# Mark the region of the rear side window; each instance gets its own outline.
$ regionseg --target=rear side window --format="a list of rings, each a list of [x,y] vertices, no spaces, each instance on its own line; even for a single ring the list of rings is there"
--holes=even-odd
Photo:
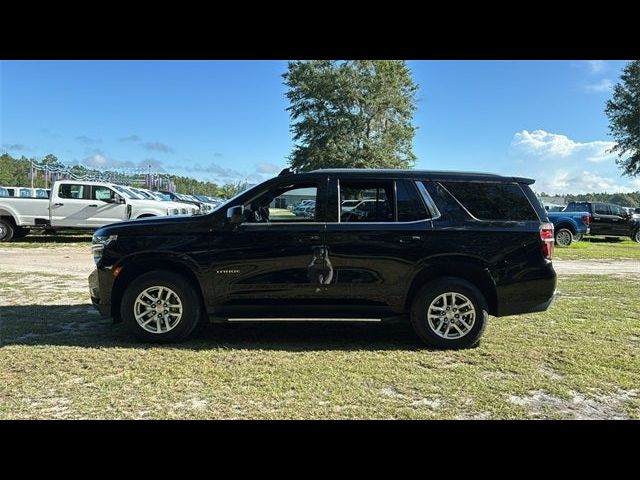
[[[58,194],[60,198],[71,199],[84,199],[85,191],[88,191],[89,187],[84,185],[74,184],[61,184],[59,187],[59,192]]]
[[[611,212],[608,205],[602,204],[595,204],[594,207],[594,211],[596,214],[605,215],[609,215],[612,213]]]
[[[393,205],[394,199],[392,181],[368,181],[364,182],[354,181],[340,181],[340,222],[394,222],[394,216]],[[346,202],[350,200],[358,201],[356,202]],[[355,204],[355,206],[349,206]]]
[[[526,197],[519,185],[514,183],[463,182],[441,182],[444,187],[476,218],[480,220],[497,221],[517,221],[538,220],[537,214]]]

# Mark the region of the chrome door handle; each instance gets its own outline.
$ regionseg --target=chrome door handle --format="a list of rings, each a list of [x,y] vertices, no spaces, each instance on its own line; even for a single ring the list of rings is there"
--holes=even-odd
[[[65,204],[61,203],[54,203],[54,206],[62,206]]]

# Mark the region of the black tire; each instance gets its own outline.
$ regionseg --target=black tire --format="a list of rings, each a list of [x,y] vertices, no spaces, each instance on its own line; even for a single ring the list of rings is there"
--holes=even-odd
[[[13,224],[8,220],[4,219],[0,219],[0,242],[7,242],[11,241],[14,236],[15,228]]]
[[[138,339],[145,342],[160,343],[178,342],[186,338],[193,330],[198,322],[201,312],[199,296],[192,285],[181,275],[165,271],[153,271],[144,274],[134,280],[126,287],[121,304],[121,319],[130,332]],[[135,317],[135,310],[136,300],[141,293],[152,287],[165,287],[173,291],[182,305],[182,316],[169,331],[160,333],[153,333],[146,330],[139,324]],[[150,328],[158,328],[154,319]],[[151,318],[147,316],[143,321]]]
[[[413,329],[421,340],[430,347],[448,349],[456,349],[471,348],[477,345],[486,327],[488,319],[488,308],[484,296],[474,285],[467,281],[456,277],[443,277],[424,286],[414,298],[411,310],[410,318]],[[427,319],[427,310],[433,301],[445,293],[454,293],[464,296],[471,302],[475,311],[475,320],[469,331],[463,336],[459,338],[445,338],[437,334]]]
[[[573,236],[573,240],[576,242],[581,241],[584,235],[582,234],[576,234]]]
[[[566,247],[570,246],[574,239],[573,234],[571,230],[563,227],[557,230],[554,235],[556,245],[562,247]]]
[[[640,229],[639,227],[631,237],[631,239],[637,242],[638,243],[640,243]]]

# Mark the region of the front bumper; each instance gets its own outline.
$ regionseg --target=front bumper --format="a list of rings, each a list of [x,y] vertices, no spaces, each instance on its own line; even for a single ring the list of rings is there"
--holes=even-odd
[[[101,291],[103,292],[107,289],[101,289],[100,280],[103,272],[101,272],[95,268],[88,278],[91,301],[94,307],[100,314],[104,318],[109,318],[112,316],[111,311],[110,295],[108,297],[101,295]],[[110,293],[111,289],[109,284],[108,292]]]

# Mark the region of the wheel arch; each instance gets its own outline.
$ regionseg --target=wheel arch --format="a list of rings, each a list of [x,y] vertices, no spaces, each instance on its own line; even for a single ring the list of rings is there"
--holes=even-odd
[[[204,297],[202,287],[197,275],[189,265],[177,258],[166,258],[166,255],[161,258],[153,256],[145,256],[141,257],[135,257],[119,265],[121,269],[113,284],[111,295],[111,312],[113,319],[117,322],[121,321],[120,308],[123,296],[127,286],[134,280],[144,274],[153,271],[165,271],[171,273],[178,274],[184,277],[194,289],[199,298],[204,312]]]
[[[576,235],[577,231],[576,226],[571,223],[572,222],[563,221],[554,226],[554,231],[557,232],[561,229],[565,228],[569,230],[572,234],[572,235]]]
[[[488,307],[490,314],[495,316],[497,312],[497,293],[495,283],[486,267],[484,267],[471,259],[466,260],[464,259],[446,258],[435,264],[431,264],[424,266],[415,274],[405,297],[404,306],[404,311],[410,311],[413,299],[423,286],[427,284],[445,277],[459,278],[468,282],[475,286],[483,295]]]

